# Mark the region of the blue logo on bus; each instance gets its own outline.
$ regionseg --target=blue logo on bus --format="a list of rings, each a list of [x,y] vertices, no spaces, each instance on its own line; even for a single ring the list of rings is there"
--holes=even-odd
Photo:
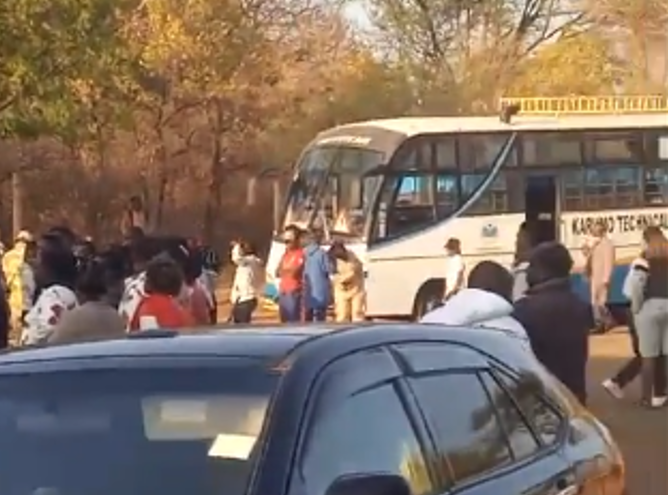
[[[496,225],[490,224],[486,224],[482,229],[482,236],[485,238],[494,238],[498,236],[498,228]]]

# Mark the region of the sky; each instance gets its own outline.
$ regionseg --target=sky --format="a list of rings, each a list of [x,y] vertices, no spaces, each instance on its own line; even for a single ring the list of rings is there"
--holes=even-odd
[[[352,0],[346,4],[345,9],[346,16],[357,25],[361,28],[365,30],[371,28],[371,23],[365,9],[364,0]]]

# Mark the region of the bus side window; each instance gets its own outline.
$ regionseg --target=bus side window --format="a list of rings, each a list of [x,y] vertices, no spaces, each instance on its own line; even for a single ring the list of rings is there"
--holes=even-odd
[[[609,209],[637,207],[640,203],[641,181],[641,168],[633,165],[623,166],[597,166],[585,169],[566,170],[563,174],[562,203],[564,211]]]
[[[456,173],[439,173],[436,177],[436,205],[437,215],[439,219],[447,218],[455,212],[460,207],[459,198],[459,187]]]
[[[374,228],[373,237],[376,241],[385,238],[393,238],[403,234],[418,230],[436,221],[434,174],[405,174],[386,177],[379,203],[382,207],[383,212],[376,212],[376,218]]]
[[[662,133],[651,135],[647,147],[651,163],[646,166],[644,172],[644,195],[643,199],[646,206],[668,205],[668,134]]]
[[[647,167],[644,172],[644,202],[646,206],[668,205],[668,164],[664,164],[651,167]]]

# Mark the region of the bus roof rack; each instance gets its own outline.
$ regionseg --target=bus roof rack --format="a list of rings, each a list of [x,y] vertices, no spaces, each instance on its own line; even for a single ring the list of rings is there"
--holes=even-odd
[[[514,114],[528,116],[545,116],[574,115],[663,113],[668,113],[668,95],[625,96],[615,95],[617,96],[585,96],[563,97],[505,97],[500,99],[500,113],[512,107]]]

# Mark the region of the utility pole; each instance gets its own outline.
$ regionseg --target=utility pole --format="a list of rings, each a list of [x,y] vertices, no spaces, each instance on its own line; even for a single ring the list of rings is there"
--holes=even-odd
[[[12,224],[13,238],[15,238],[23,227],[23,189],[21,177],[21,172],[17,169],[12,174],[11,184],[12,208]]]

